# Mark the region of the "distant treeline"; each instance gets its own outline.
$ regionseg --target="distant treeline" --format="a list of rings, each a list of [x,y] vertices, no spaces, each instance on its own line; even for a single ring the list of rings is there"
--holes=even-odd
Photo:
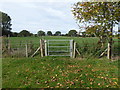
[[[64,36],[77,37],[96,37],[96,35],[94,34],[89,34],[85,32],[81,32],[79,33],[75,30],[70,30],[68,33],[64,34],[63,34],[59,31],[54,32],[56,33],[52,33],[52,31],[48,31],[46,32],[42,30],[38,31],[37,34],[34,34],[30,32],[27,30],[23,30],[18,33],[19,32],[13,32],[9,31],[6,33],[7,32],[2,32],[2,35],[0,36],[14,37],[30,37],[35,36],[33,37],[46,36]],[[114,37],[118,37],[120,35],[118,34],[114,34]]]
[[[89,33],[86,31],[82,32],[78,32],[75,30],[69,30],[68,33],[64,34],[61,33],[61,31],[57,31],[54,33],[51,31],[50,30],[46,32],[42,30],[37,30],[39,31],[35,34],[34,34],[30,32],[28,31],[30,30],[22,30],[18,33],[19,32],[12,32],[11,29],[12,31],[11,25],[12,27],[11,21],[11,17],[7,14],[0,11],[0,36],[4,36],[15,37],[23,37],[36,36],[34,37],[41,36],[68,36],[79,37],[77,36],[82,37],[95,37],[98,35],[94,33]],[[120,34],[116,32],[114,35],[114,36],[118,37]]]
[[[46,32],[42,30],[40,30],[35,34],[32,33],[27,30],[23,30],[18,33],[19,32],[11,32],[11,31],[7,33],[2,35],[3,36],[17,37],[23,37],[36,36],[34,37],[41,36],[85,36],[85,35],[84,31],[81,35],[78,34],[76,30],[71,30],[67,33],[66,34],[62,34],[61,31],[56,31],[54,34],[52,31],[48,31]]]

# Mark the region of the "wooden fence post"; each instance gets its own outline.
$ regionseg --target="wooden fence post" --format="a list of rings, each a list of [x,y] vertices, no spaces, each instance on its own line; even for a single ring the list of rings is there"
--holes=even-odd
[[[8,49],[10,52],[10,40],[8,38]]]
[[[44,41],[45,45],[45,56],[47,56],[47,41],[46,40]]]
[[[112,47],[110,42],[109,41],[108,46],[107,58],[110,59],[112,58]]]
[[[9,57],[11,55],[10,48],[11,48],[10,45],[10,40],[8,38],[7,45],[7,53]]]
[[[28,57],[28,45],[27,44],[25,45],[26,49],[26,57]]]
[[[43,46],[42,39],[40,39],[40,49],[41,57],[43,57]]]

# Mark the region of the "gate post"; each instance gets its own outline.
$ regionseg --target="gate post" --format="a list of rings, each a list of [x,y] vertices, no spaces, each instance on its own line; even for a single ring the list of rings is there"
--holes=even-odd
[[[76,42],[74,42],[73,51],[73,58],[75,58],[76,52],[75,54],[76,46]]]
[[[43,57],[43,48],[42,45],[43,47],[42,39],[40,39],[40,47],[41,57]]]
[[[109,41],[108,46],[107,58],[110,59],[112,58],[112,45]]]
[[[70,57],[74,56],[73,55],[73,40],[70,40]]]
[[[47,56],[47,41],[45,39],[45,56]]]

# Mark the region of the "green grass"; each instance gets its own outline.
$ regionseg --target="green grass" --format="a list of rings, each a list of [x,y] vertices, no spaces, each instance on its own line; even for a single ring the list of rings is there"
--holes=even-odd
[[[74,37],[60,36],[44,36],[40,37],[12,37],[8,38],[10,39],[12,43],[22,41],[26,41],[24,42],[29,41],[34,41],[34,43],[39,44],[39,40],[42,39],[48,40],[53,39],[58,39],[59,40],[60,39],[64,39],[62,40],[66,39],[70,40],[71,39],[75,40],[77,43],[82,44],[83,42],[84,41],[90,43],[96,43],[99,39],[96,37],[85,37],[87,38],[79,37]],[[119,41],[119,39],[115,38],[114,39],[115,41]]]
[[[24,44],[25,43],[29,41],[31,41],[34,45],[39,46],[40,42],[40,39],[50,40],[53,39],[57,39],[60,40],[58,39],[66,40],[64,39],[69,40],[73,39],[76,43],[77,41],[77,46],[79,46],[79,48],[85,46],[86,45],[90,47],[94,46],[95,48],[97,45],[97,43],[99,39],[96,37],[85,37],[87,38],[79,37],[72,37],[58,36],[45,36],[41,37],[10,37],[11,46],[17,44],[17,41],[19,44],[22,40]],[[115,38],[112,40],[116,41],[120,41],[120,39]],[[114,45],[117,46],[118,46],[118,42],[115,42]]]
[[[66,37],[60,36],[59,37],[53,36],[46,36],[44,37],[10,37],[10,38],[12,45],[15,45],[17,41],[18,43],[23,40],[26,44],[27,41],[32,41],[36,46],[38,49],[40,38],[48,40],[49,39],[72,39],[77,42],[77,49],[79,49],[81,56],[78,57],[74,59],[67,57],[42,57],[44,58],[39,57],[39,54],[37,55],[33,58],[11,58],[9,57],[3,58],[2,62],[2,71],[3,71],[2,75],[3,83],[2,81],[3,87],[4,88],[116,88],[120,87],[118,84],[118,61],[120,60],[112,62],[103,57],[99,59],[91,55],[101,53],[97,48],[96,44],[98,40],[99,39],[95,37],[93,38],[70,37]],[[118,44],[116,43],[115,42],[116,51],[118,47],[119,48]],[[113,39],[117,41],[119,39]],[[82,56],[86,56],[87,57],[82,57]]]
[[[14,42],[25,41],[25,42],[29,41],[33,41],[35,44],[39,44],[39,40],[42,39],[48,40],[55,39],[59,39],[57,40],[61,39],[65,40],[63,39],[71,40],[72,39],[76,41],[76,42],[81,44],[83,40],[84,41],[89,42],[89,43],[98,41],[98,38],[94,37],[90,38],[92,37],[85,38],[79,37],[72,37],[58,36],[45,36],[41,37],[10,37],[11,42],[15,44]]]
[[[32,58],[3,58],[3,74],[2,72],[3,78],[3,88],[116,88],[120,87],[118,84],[118,61],[111,62],[105,58],[99,59],[93,58],[95,59],[82,59],[78,58],[74,59],[67,57],[45,57],[41,58],[39,57],[36,57]]]

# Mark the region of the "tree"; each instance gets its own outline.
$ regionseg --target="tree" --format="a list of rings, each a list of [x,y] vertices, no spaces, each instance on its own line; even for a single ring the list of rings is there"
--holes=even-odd
[[[118,39],[120,39],[120,23],[119,21],[118,28]]]
[[[78,22],[79,26],[81,23],[85,23],[87,24],[86,28],[89,32],[97,34],[100,39],[100,40],[102,43],[103,46],[103,39],[104,41],[107,36],[107,39],[110,44],[110,49],[112,46],[113,27],[115,26],[116,23],[117,25],[120,19],[119,15],[120,1],[118,2],[79,2],[75,4],[74,5],[74,6],[72,11],[74,16]],[[110,50],[109,49],[111,55],[111,48]]]
[[[12,24],[11,23],[11,19],[9,15],[0,11],[0,32],[2,32],[3,37],[4,35],[7,36],[11,36],[12,35],[11,28],[12,30],[11,26]]]
[[[52,32],[50,31],[48,31],[47,34],[48,36],[52,36]]]
[[[37,34],[34,34],[34,37],[37,37]]]
[[[56,31],[54,35],[57,36],[61,36],[61,32],[60,31]]]
[[[118,30],[115,35],[115,38],[116,36],[119,40],[120,38],[120,30]]]
[[[31,33],[30,32],[26,30],[22,30],[18,35],[18,36],[23,37],[31,36]]]
[[[40,36],[45,36],[45,32],[41,30],[39,31],[38,31],[37,35]]]
[[[18,35],[18,33],[17,32],[13,32],[12,35],[13,37],[17,37]]]
[[[85,32],[80,32],[82,33],[82,37],[86,37],[86,32],[84,31]]]
[[[75,30],[71,30],[68,32],[68,36],[77,36],[77,31]]]

